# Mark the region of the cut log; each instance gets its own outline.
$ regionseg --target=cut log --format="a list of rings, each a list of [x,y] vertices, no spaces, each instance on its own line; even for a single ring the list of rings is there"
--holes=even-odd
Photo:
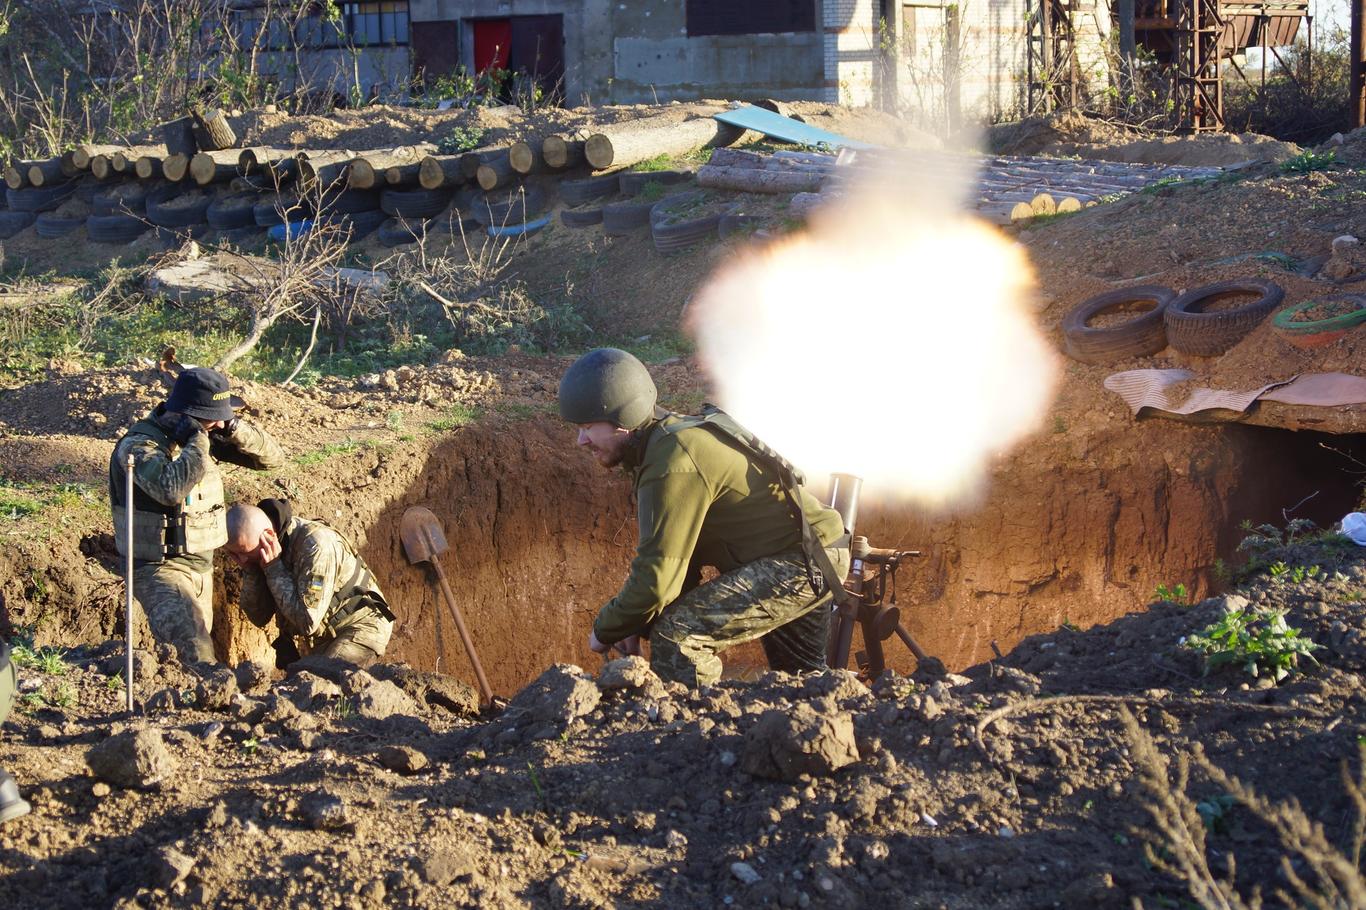
[[[697,182],[698,186],[746,192],[775,194],[782,193],[817,192],[826,178],[822,173],[797,171],[793,172],[773,171],[762,169],[705,165],[697,171]]]
[[[90,171],[98,180],[105,180],[115,175],[113,168],[112,155],[106,155],[102,154],[94,157],[91,162]]]
[[[230,180],[240,173],[240,154],[235,148],[208,152],[199,152],[191,159],[189,167],[190,176],[200,185]]]
[[[1046,193],[1039,193],[1030,199],[1030,206],[1035,214],[1053,214],[1057,212],[1056,200],[1050,195]]]
[[[76,147],[71,153],[72,162],[79,170],[89,170],[94,157],[102,154],[111,155],[120,150],[121,146],[113,145],[103,145],[85,144]]]
[[[589,136],[585,142],[584,153],[589,164],[595,169],[622,168],[663,155],[683,155],[703,147],[730,145],[744,134],[707,116],[679,122],[663,117],[654,117],[611,125]]]
[[[181,182],[188,176],[190,158],[182,154],[171,154],[162,161],[163,175],[166,179],[172,182]]]
[[[166,147],[166,155],[183,155],[187,159],[199,150],[194,133],[195,124],[193,118],[187,115],[161,124],[158,128]]]
[[[195,137],[200,149],[206,151],[214,151],[234,148],[238,146],[238,139],[225,114],[221,109],[214,109],[202,115],[196,111],[192,113],[195,129]]]
[[[576,135],[551,135],[542,140],[541,153],[547,167],[558,170],[583,164],[584,158],[584,139]]]
[[[50,185],[61,181],[64,177],[62,169],[62,162],[60,156],[53,158],[35,162],[29,165],[26,172],[27,181],[30,185],[37,186]]]
[[[165,146],[158,144],[148,144],[119,149],[110,156],[112,168],[116,173],[125,173],[130,175],[134,172],[136,160],[143,155],[166,156]]]
[[[420,164],[419,175],[419,184],[426,189],[437,189],[444,186],[458,186],[466,181],[461,164],[461,155],[449,156],[426,156]]]
[[[142,155],[134,162],[134,172],[138,178],[145,180],[160,178],[163,174],[162,167],[163,157],[155,155]]]
[[[487,192],[509,184],[518,176],[511,168],[509,151],[505,150],[501,154],[493,157],[478,167],[476,174],[476,178],[481,188]]]
[[[384,182],[391,187],[410,185],[417,183],[420,176],[421,162],[387,167],[383,174]]]
[[[358,189],[372,189],[385,183],[385,173],[389,168],[420,164],[421,159],[435,151],[435,146],[431,144],[420,144],[389,149],[363,152],[353,160],[347,172],[349,186]]]
[[[28,185],[28,176],[29,168],[39,163],[35,161],[23,160],[13,162],[5,168],[4,172],[6,185],[12,189],[19,189]]]
[[[501,145],[491,145],[472,150],[461,155],[461,165],[462,173],[466,180],[471,181],[476,179],[479,166],[485,164],[501,155],[506,154],[506,147]]]
[[[1083,201],[1075,197],[1067,196],[1057,201],[1056,209],[1057,213],[1072,213],[1080,211],[1083,207]]]
[[[344,186],[347,169],[357,154],[350,151],[327,151],[298,157],[298,178],[305,192],[314,192],[320,190],[328,190]]]
[[[538,145],[525,141],[517,141],[508,147],[508,158],[511,169],[517,174],[526,175],[536,173],[543,169],[545,163]]]
[[[289,168],[292,174],[293,164],[297,155],[297,151],[292,149],[268,147],[250,147],[240,150],[238,158],[239,172],[245,175],[272,173],[276,162],[285,161],[289,162]]]

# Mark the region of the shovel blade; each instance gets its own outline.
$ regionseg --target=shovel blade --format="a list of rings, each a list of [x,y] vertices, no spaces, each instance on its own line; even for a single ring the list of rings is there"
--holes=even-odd
[[[405,553],[410,562],[415,564],[428,561],[449,549],[442,528],[436,516],[427,507],[416,506],[406,509],[402,517],[400,527],[400,535]]]

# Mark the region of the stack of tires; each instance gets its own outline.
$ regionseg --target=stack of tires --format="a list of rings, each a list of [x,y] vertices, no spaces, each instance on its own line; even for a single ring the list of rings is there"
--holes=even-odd
[[[40,214],[48,212],[59,207],[76,192],[78,180],[71,180],[49,187],[39,187],[7,188],[5,194],[8,211],[0,211],[0,239],[6,239],[35,224]]]
[[[372,190],[360,190],[347,188],[336,192],[326,192],[318,203],[318,218],[321,222],[339,228],[349,242],[357,241],[374,232],[388,217],[380,207],[380,192]]]
[[[155,190],[135,180],[99,191],[91,200],[91,213],[85,222],[88,239],[96,243],[122,244],[130,242],[141,236],[152,226],[145,216],[148,195]]]
[[[1207,284],[1179,294],[1167,287],[1151,285],[1122,288],[1089,298],[1071,310],[1062,321],[1065,352],[1072,358],[1085,363],[1104,364],[1150,356],[1170,346],[1180,353],[1205,357],[1220,355],[1236,345],[1263,321],[1283,299],[1284,291],[1267,279],[1249,278]],[[1106,315],[1125,317],[1105,325],[1089,324]],[[1215,304],[1232,301],[1232,305],[1216,309]]]
[[[156,189],[146,197],[146,220],[155,227],[158,241],[168,247],[201,237],[209,230],[207,211],[213,200],[211,193],[197,187],[188,189],[178,184],[172,184]]]
[[[394,247],[416,242],[426,236],[431,220],[448,208],[453,197],[453,190],[446,188],[431,190],[418,188],[412,189],[401,189],[395,188],[382,190],[379,201],[380,209],[388,217],[378,228],[377,237],[385,246]]]

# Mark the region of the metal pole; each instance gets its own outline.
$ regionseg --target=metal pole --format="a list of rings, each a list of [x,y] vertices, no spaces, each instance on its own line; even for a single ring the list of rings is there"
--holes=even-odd
[[[133,625],[134,595],[133,591],[134,571],[134,457],[130,451],[126,460],[126,488],[125,492],[126,534],[126,594],[125,601],[126,623],[125,633],[126,641],[126,661],[125,666],[126,688],[126,709],[130,714],[134,712],[134,637]]]
[[[1366,126],[1366,0],[1351,0],[1351,15],[1349,61],[1350,85],[1349,106],[1350,124],[1353,129]]]

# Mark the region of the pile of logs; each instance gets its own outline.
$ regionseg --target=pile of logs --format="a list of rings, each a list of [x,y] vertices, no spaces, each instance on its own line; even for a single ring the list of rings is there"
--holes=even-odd
[[[1163,181],[1214,176],[1219,169],[1001,157],[972,158],[932,152],[893,160],[890,152],[873,149],[832,154],[785,150],[767,156],[735,147],[752,134],[705,116],[680,121],[668,115],[649,116],[600,127],[595,132],[545,133],[454,154],[441,154],[429,143],[373,150],[241,147],[235,130],[221,111],[195,112],[161,125],[157,132],[162,141],[129,147],[107,144],[82,145],[65,154],[45,160],[9,162],[3,173],[8,188],[53,186],[87,173],[99,181],[133,178],[201,186],[230,183],[237,189],[272,190],[292,181],[305,190],[347,188],[366,191],[390,188],[438,190],[469,186],[488,191],[514,189],[529,175],[584,176],[594,172],[623,170],[661,156],[674,157],[711,147],[710,162],[697,171],[697,185],[734,192],[795,194],[794,209],[799,212],[839,194],[860,178],[911,184],[945,181],[954,174],[971,174],[960,182],[972,188],[972,204],[983,217],[1002,223],[1046,213],[1071,211]]]

